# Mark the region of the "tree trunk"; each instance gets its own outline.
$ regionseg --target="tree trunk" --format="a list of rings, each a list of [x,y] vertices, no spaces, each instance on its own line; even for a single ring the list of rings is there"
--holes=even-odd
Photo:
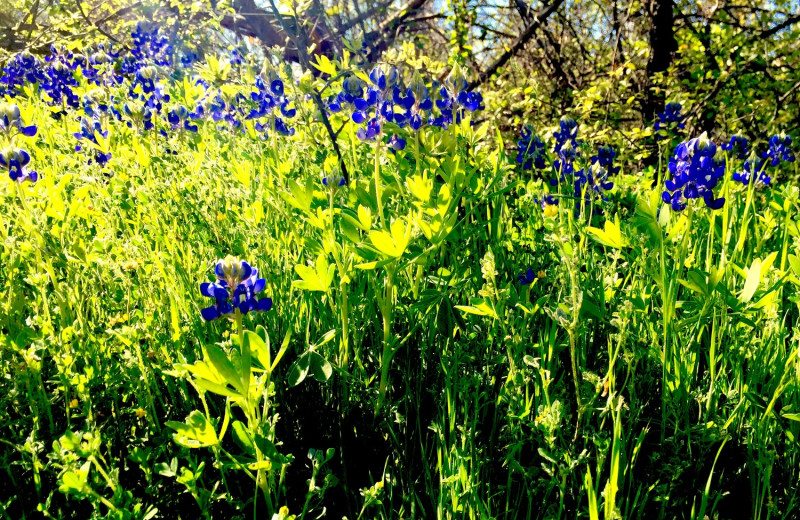
[[[643,117],[646,122],[652,122],[657,112],[663,111],[665,101],[663,94],[654,92],[653,85],[656,74],[666,72],[671,64],[674,52],[678,49],[674,34],[673,0],[651,0],[649,6],[651,21],[651,27],[649,32],[650,52],[646,70],[647,74],[645,89],[645,98],[642,108]]]

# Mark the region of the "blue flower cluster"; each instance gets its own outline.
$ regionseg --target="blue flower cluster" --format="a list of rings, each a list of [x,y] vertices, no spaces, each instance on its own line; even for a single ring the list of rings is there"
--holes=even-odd
[[[271,130],[286,136],[294,135],[295,129],[288,126],[283,118],[292,119],[296,114],[296,109],[292,107],[291,102],[285,95],[284,82],[274,70],[267,70],[257,77],[255,83],[256,91],[251,92],[250,99],[258,105],[252,109],[245,118],[260,120],[255,125],[255,129],[260,132]],[[280,115],[276,114],[276,109],[280,109]],[[266,118],[266,122],[260,122]]]
[[[540,171],[546,169],[547,165],[546,146],[543,140],[533,134],[533,129],[530,125],[526,125],[521,131],[520,139],[517,142],[517,152],[516,162],[522,165],[523,170],[530,170],[533,168]]]
[[[585,145],[583,141],[578,139],[578,124],[573,118],[563,118],[559,123],[559,127],[553,134],[554,141],[552,152],[553,161],[549,160],[546,145],[543,140],[534,135],[531,126],[523,127],[517,145],[517,155],[516,162],[525,170],[534,169],[543,173],[551,167],[552,175],[548,177],[550,186],[556,188],[562,184],[569,184],[575,203],[575,215],[579,215],[582,208],[591,208],[595,200],[607,200],[606,193],[613,188],[614,183],[608,179],[619,172],[620,168],[613,164],[617,153],[609,146],[600,146],[595,155],[591,156],[587,165],[583,159],[583,168],[578,163],[582,161],[581,150]],[[533,199],[545,209],[558,203],[558,199],[551,194],[545,194],[540,198]],[[602,213],[602,209],[597,208],[596,213]]]
[[[9,147],[0,152],[0,167],[6,169],[11,179],[20,183],[25,181],[34,182],[38,181],[38,175],[36,171],[29,171],[26,167],[30,162],[30,156],[25,150]]]
[[[348,109],[352,111],[351,118],[356,124],[365,125],[357,130],[357,137],[363,141],[373,142],[382,138],[385,123],[392,123],[401,128],[407,126],[416,131],[426,125],[445,128],[454,123],[459,123],[467,113],[484,109],[481,93],[469,91],[467,82],[459,66],[455,66],[443,85],[433,84],[433,95],[417,71],[407,86],[401,84],[399,73],[394,66],[381,65],[373,68],[369,75],[370,84],[366,86],[354,75],[343,79],[341,92],[327,99],[328,109],[331,113],[338,113]],[[393,134],[387,141],[390,150],[397,151],[405,148],[406,140]]]
[[[768,144],[768,150],[761,154],[762,159],[768,160],[773,167],[778,166],[782,161],[789,162],[794,162],[795,157],[790,148],[792,141],[791,137],[784,134],[779,135],[775,135],[770,138]]]
[[[620,167],[614,165],[614,160],[616,156],[615,150],[608,146],[600,146],[596,154],[590,158],[590,165],[576,172],[574,181],[575,197],[579,199],[582,197],[584,201],[584,205],[588,207],[594,198],[598,198],[602,200],[607,201],[605,193],[613,188],[614,184],[608,177],[619,173]]]
[[[22,120],[21,111],[17,104],[4,103],[0,103],[0,134],[4,134],[6,139],[12,139],[16,134],[20,134],[29,137],[35,136],[37,132],[37,125],[25,125]]]
[[[75,151],[81,151],[83,147],[80,141],[85,140],[90,143],[90,147],[94,149],[93,159],[101,166],[105,165],[112,156],[111,152],[104,152],[98,141],[98,136],[104,139],[108,138],[108,130],[104,130],[100,121],[94,120],[83,116],[80,121],[80,131],[75,133],[74,136],[79,142],[75,147]],[[92,164],[92,159],[89,159],[88,163]]]
[[[338,174],[332,174],[322,178],[322,184],[327,188],[333,190],[345,186],[347,180],[342,176]]]
[[[662,198],[665,203],[669,203],[674,211],[681,211],[686,208],[689,201],[701,199],[707,207],[717,210],[724,206],[725,198],[715,198],[713,190],[725,173],[725,162],[715,159],[717,147],[704,132],[701,136],[679,144],[669,162],[669,171],[673,178],[665,180],[666,189],[662,194]]]
[[[729,142],[721,147],[729,153],[731,158],[736,158],[744,161],[741,170],[735,171],[732,175],[733,180],[747,186],[754,180],[758,186],[770,186],[773,178],[767,174],[768,170],[777,168],[782,162],[794,162],[795,158],[794,154],[790,147],[792,143],[791,137],[783,134],[773,136],[768,140],[767,150],[749,157],[749,148],[747,139],[740,136],[732,136]]]
[[[677,102],[671,102],[666,105],[663,112],[657,114],[657,119],[654,124],[654,128],[657,132],[660,130],[667,130],[679,129],[681,130],[685,128],[685,117],[682,113],[682,105]],[[661,134],[657,134],[656,139],[662,139],[667,137]]]
[[[223,316],[232,314],[237,311],[244,315],[251,311],[269,311],[272,307],[272,299],[267,297],[256,300],[256,296],[265,289],[265,279],[258,277],[258,270],[246,262],[229,255],[225,258],[217,262],[215,268],[216,282],[202,283],[199,289],[202,295],[214,299],[213,304],[201,310],[201,315],[205,320],[210,321]]]
[[[12,144],[0,152],[0,167],[6,170],[11,179],[20,183],[26,181],[34,183],[38,180],[38,172],[27,169],[31,159],[30,154],[25,150],[14,145],[17,136],[31,137],[36,135],[37,131],[36,125],[26,125],[22,118],[21,110],[17,105],[8,103],[0,103],[0,138]]]

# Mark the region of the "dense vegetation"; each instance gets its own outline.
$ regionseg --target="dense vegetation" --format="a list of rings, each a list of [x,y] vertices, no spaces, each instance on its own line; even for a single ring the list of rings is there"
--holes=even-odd
[[[472,1],[450,2],[444,19],[428,17],[427,2],[360,12],[357,4],[266,5],[243,2],[161,6],[151,3],[66,4],[20,0],[0,10],[0,34],[10,34],[0,59],[0,354],[1,510],[4,518],[388,518],[791,519],[800,515],[800,313],[800,246],[798,170],[798,55],[795,4],[703,7],[704,29],[672,2],[635,3],[601,35],[607,1],[592,8],[555,1],[530,10],[494,6],[488,25]],[[519,44],[494,49],[486,32],[515,33]],[[659,34],[669,13],[667,63],[656,63]],[[255,26],[253,9],[274,17],[272,26]],[[445,43],[436,43],[437,26],[451,31]]]

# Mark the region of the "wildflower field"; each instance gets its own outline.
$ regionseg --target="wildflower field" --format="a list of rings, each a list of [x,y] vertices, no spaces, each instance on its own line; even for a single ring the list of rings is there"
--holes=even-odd
[[[788,12],[757,52],[740,33],[707,32],[720,62],[769,56],[783,59],[770,81],[729,87],[708,82],[690,68],[710,47],[678,26],[672,67],[652,74],[646,89],[626,100],[640,71],[652,72],[647,45],[626,40],[606,75],[564,97],[508,59],[484,75],[474,64],[480,5],[448,1],[445,49],[408,40],[351,39],[328,51],[297,3],[258,2],[295,45],[270,46],[228,29],[223,20],[241,3],[161,7],[137,12],[145,2],[83,3],[57,26],[68,8],[16,0],[10,10],[46,9],[56,38],[44,38],[22,17],[12,34],[29,45],[0,53],[0,514],[7,519],[630,519],[796,519],[800,517],[800,232],[798,73],[796,2],[775,2]],[[535,29],[566,3],[552,2],[524,22]],[[116,21],[94,9],[127,6]],[[638,103],[656,108],[650,117],[632,116]]]

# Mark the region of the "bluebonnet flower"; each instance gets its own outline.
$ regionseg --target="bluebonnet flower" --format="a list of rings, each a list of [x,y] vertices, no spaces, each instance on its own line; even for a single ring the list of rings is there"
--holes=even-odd
[[[146,23],[138,22],[135,29],[131,34],[133,45],[131,51],[131,56],[132,60],[127,61],[133,68],[128,72],[134,72],[142,64],[146,62],[152,62],[160,66],[170,66],[172,62],[172,53],[173,49],[169,42],[169,38],[165,35],[160,34],[159,29],[156,25],[151,30]]]
[[[731,153],[732,156],[742,160],[746,158],[749,152],[749,143],[746,137],[737,135],[731,137],[729,142],[721,145],[722,149]]]
[[[152,121],[153,111],[143,103],[132,100],[123,105],[123,111],[127,120],[126,125],[131,128],[135,126],[141,133],[142,130],[146,131],[155,127]]]
[[[334,190],[341,187],[345,186],[346,180],[342,175],[338,174],[331,174],[322,178],[322,184],[327,188]]]
[[[545,143],[537,136],[533,136],[533,129],[530,125],[526,125],[521,131],[520,138],[517,142],[517,155],[516,162],[522,165],[523,170],[529,170],[535,167],[538,171],[546,168],[546,161]]]
[[[106,164],[112,155],[110,152],[104,153],[100,147],[97,137],[107,138],[108,134],[108,130],[103,130],[100,122],[83,116],[80,121],[80,131],[73,134],[79,142],[85,139],[94,145],[95,149],[94,159],[102,166]],[[82,151],[82,144],[76,144],[75,151]],[[91,158],[88,163],[91,164]]]
[[[245,119],[269,118],[271,122],[264,123],[258,122],[255,126],[256,130],[263,132],[273,127],[276,132],[287,136],[294,135],[295,130],[287,125],[283,118],[290,119],[296,115],[296,109],[291,106],[291,102],[284,94],[285,90],[283,81],[275,71],[270,69],[264,71],[256,79],[255,83],[258,90],[250,93],[250,100],[258,103],[257,107],[251,110]],[[276,112],[276,108],[280,108],[280,117]]]
[[[364,90],[362,82],[356,77],[352,76],[348,76],[343,81],[342,86],[342,90],[339,94],[328,99],[328,109],[333,113],[339,112],[347,105],[353,106],[356,100],[363,96]]]
[[[681,143],[676,147],[674,155],[669,162],[669,170],[673,177],[665,181],[666,190],[662,194],[662,199],[665,203],[669,203],[674,211],[682,211],[686,207],[689,200],[701,198],[710,209],[720,209],[724,204],[725,198],[715,198],[713,190],[724,175],[725,163],[715,160],[716,146],[704,132],[700,137]]]
[[[550,179],[550,184],[555,186],[560,182],[572,177],[575,173],[574,162],[578,156],[579,145],[583,143],[577,139],[578,129],[578,124],[574,119],[566,117],[559,122],[559,129],[553,134],[555,138],[554,150],[558,158],[553,161],[553,169],[559,178]]]
[[[235,48],[231,50],[231,54],[230,63],[232,66],[236,66],[240,65],[244,63],[244,57],[242,52],[239,48]]]
[[[12,137],[18,133],[30,137],[36,135],[37,129],[36,125],[25,125],[22,120],[20,108],[15,104],[4,103],[0,102],[0,133],[5,133],[8,137]]]
[[[82,102],[85,115],[92,118],[99,117],[110,114],[119,119],[119,112],[112,104],[114,100],[106,100],[106,92],[102,89],[94,89],[84,94]]]
[[[528,268],[527,271],[518,275],[518,279],[519,283],[523,286],[530,285],[534,281],[536,277],[536,273],[530,268]]]
[[[154,92],[156,88],[155,82],[158,75],[158,70],[153,65],[150,65],[139,68],[136,72],[132,85],[132,90],[138,85],[140,85],[144,94],[149,94]]]
[[[394,152],[404,150],[406,146],[406,141],[398,136],[399,135],[394,134],[389,140],[387,144],[388,144],[390,151]]]
[[[608,177],[619,173],[620,167],[613,164],[616,153],[610,146],[600,146],[595,156],[590,157],[590,165],[575,172],[574,179],[575,213],[577,217],[580,213],[581,200],[586,208],[591,207],[592,202],[597,199],[607,201],[606,193],[613,188],[614,184]],[[599,207],[596,211],[602,215],[603,211]]]
[[[484,109],[482,95],[477,92],[468,91],[468,84],[460,66],[456,63],[448,76],[445,80],[445,84],[439,88],[439,98],[435,103],[440,112],[440,117],[429,117],[429,124],[446,129],[451,123],[460,123],[465,111],[472,112]]]
[[[272,307],[272,299],[267,297],[256,300],[256,296],[265,289],[265,280],[258,277],[258,270],[246,262],[229,255],[224,259],[218,261],[215,267],[215,274],[218,279],[214,282],[201,284],[200,289],[202,295],[214,299],[214,303],[208,307],[201,309],[201,316],[208,321],[230,314],[237,310],[243,314],[253,311],[269,311]]]
[[[774,135],[769,139],[767,152],[761,152],[761,157],[771,162],[772,167],[779,165],[782,161],[789,162],[793,162],[795,157],[790,148],[792,141],[791,137],[783,133],[779,135]]]
[[[754,164],[751,160],[744,161],[743,170],[732,174],[732,180],[739,182],[746,186],[750,184],[751,179],[755,178],[757,185],[770,186],[772,181],[771,177],[766,174],[765,169],[767,162],[762,159],[757,159]]]
[[[195,112],[190,111],[184,106],[182,105],[177,108],[170,111],[167,116],[168,122],[172,125],[173,129],[182,128],[191,132],[198,132],[198,126],[191,121],[198,119],[199,115]]]
[[[395,67],[385,65],[374,67],[369,76],[372,86],[366,89],[365,97],[355,98],[353,102],[355,109],[351,117],[356,124],[367,123],[365,128],[359,128],[357,135],[361,141],[374,141],[382,132],[382,126],[384,122],[393,122],[399,126],[405,126],[406,118],[404,114],[394,113],[394,98],[395,88],[398,78],[398,73]]]
[[[0,78],[0,95],[6,94],[12,97],[16,96],[18,92],[26,83],[31,84],[39,83],[47,79],[39,59],[28,51],[26,51],[12,57],[4,66]]]
[[[399,105],[406,109],[406,118],[408,119],[409,125],[415,131],[421,128],[425,119],[425,113],[431,111],[433,107],[433,102],[430,96],[429,91],[418,71],[415,71],[411,84],[406,90],[404,96],[398,86],[395,97]]]
[[[239,98],[227,99],[220,90],[217,95],[208,98],[207,105],[204,110],[207,110],[212,120],[216,122],[224,122],[233,128],[240,128],[242,123],[240,119],[241,114],[236,103]]]
[[[684,129],[685,125],[685,116],[681,114],[682,106],[679,102],[673,102],[666,104],[664,112],[657,113],[657,119],[654,124],[654,128],[656,131],[663,130],[668,130],[671,128]],[[657,135],[657,140],[662,138],[665,136]]]
[[[0,153],[0,167],[5,169],[11,179],[20,183],[25,181],[34,182],[38,181],[38,175],[36,171],[29,171],[26,167],[30,162],[30,156],[25,150],[12,147],[8,147]]]
[[[123,76],[117,73],[114,66],[115,62],[119,57],[119,53],[115,51],[111,45],[107,46],[101,43],[96,46],[96,48],[89,53],[88,58],[81,66],[82,72],[87,81],[99,85],[117,86],[123,82]]]
[[[78,95],[74,93],[73,88],[78,86],[78,83],[74,76],[74,72],[70,65],[63,61],[59,60],[53,62],[46,70],[46,76],[45,80],[41,82],[41,87],[50,97],[54,105],[62,104],[77,109],[80,105],[80,99]],[[56,113],[56,118],[60,117],[64,113]]]
[[[190,68],[193,64],[199,60],[199,57],[197,53],[192,51],[186,50],[182,55],[180,59],[182,67],[186,68]]]
[[[365,141],[374,141],[381,132],[381,126],[377,118],[374,118],[367,122],[366,128],[360,128],[357,132],[357,136],[360,140]]]

